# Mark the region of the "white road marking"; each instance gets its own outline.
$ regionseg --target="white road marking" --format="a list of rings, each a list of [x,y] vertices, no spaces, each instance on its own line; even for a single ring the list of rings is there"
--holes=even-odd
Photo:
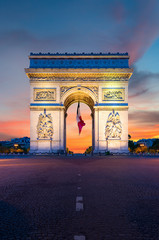
[[[83,197],[81,196],[77,196],[76,199],[76,211],[82,211],[83,209]]]
[[[78,235],[74,236],[74,240],[86,240],[85,236],[81,235],[77,236]]]
[[[83,203],[77,202],[76,203],[76,211],[83,211]]]
[[[81,196],[77,196],[76,198],[76,202],[82,202],[83,201],[83,197]]]

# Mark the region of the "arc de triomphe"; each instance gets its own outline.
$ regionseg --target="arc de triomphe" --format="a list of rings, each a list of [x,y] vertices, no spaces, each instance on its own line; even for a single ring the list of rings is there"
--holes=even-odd
[[[29,57],[30,61],[30,66],[24,70],[30,80],[30,152],[64,152],[66,149],[66,122],[67,110],[71,104],[79,101],[88,105],[92,112],[92,144],[94,152],[104,152],[108,150],[112,152],[128,152],[128,82],[134,70],[129,67],[129,57],[127,53],[107,54],[67,54],[49,54],[37,54],[31,53]]]

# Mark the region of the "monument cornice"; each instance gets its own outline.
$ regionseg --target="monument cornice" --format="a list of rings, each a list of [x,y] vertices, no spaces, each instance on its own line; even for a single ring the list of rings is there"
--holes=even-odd
[[[126,111],[130,108],[127,106],[113,106],[115,107],[109,106],[94,106],[94,110],[96,111],[100,110],[101,111],[106,111],[104,110],[109,111],[117,110],[120,111]]]
[[[54,111],[58,110],[57,111],[65,109],[65,106],[30,106],[30,111],[42,111],[44,108],[48,111],[56,110]]]
[[[25,71],[30,81],[54,81],[58,82],[63,81],[108,81],[115,80],[128,81],[133,73],[133,69],[127,68],[121,69],[114,68],[116,69],[55,69],[43,69],[37,68],[39,69],[30,68],[26,68]]]
[[[79,54],[75,55],[32,55],[28,56],[30,60],[31,59],[85,59],[83,58],[92,59],[105,59],[109,58],[114,59],[112,58],[116,59],[118,58],[122,59],[123,58],[127,59],[131,58],[127,55],[112,55],[114,54],[106,55],[91,55],[87,54],[83,55],[78,55]]]
[[[49,74],[58,73],[69,73],[67,74],[74,73],[131,73],[132,75],[133,71],[133,68],[25,68],[25,71],[27,75],[33,73],[51,73]]]

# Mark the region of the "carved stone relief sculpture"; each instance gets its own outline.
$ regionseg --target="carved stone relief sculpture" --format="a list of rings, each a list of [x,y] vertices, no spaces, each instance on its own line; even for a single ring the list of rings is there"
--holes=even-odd
[[[44,108],[44,112],[42,115],[42,112],[39,116],[37,128],[37,134],[39,139],[48,139],[52,138],[53,134],[53,130],[52,119],[51,114],[46,114],[46,110]]]
[[[106,139],[121,139],[122,129],[122,125],[120,120],[120,116],[118,112],[115,113],[114,109],[113,112],[109,114],[108,119],[106,125],[105,131],[105,135]]]
[[[112,88],[108,88],[106,89],[102,89],[102,100],[105,101],[124,101],[125,99],[125,89],[123,88],[118,88],[110,89]]]
[[[91,90],[95,95],[97,98],[98,96],[98,87],[96,86],[81,86],[80,84],[80,89],[82,87],[83,88]],[[79,86],[72,86],[68,87],[66,86],[62,86],[60,89],[60,97],[61,97],[69,90],[77,87]]]
[[[56,89],[34,89],[34,101],[55,101],[56,99]]]

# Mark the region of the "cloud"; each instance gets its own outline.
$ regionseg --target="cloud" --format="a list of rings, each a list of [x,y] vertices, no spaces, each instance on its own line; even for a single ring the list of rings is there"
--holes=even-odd
[[[61,49],[65,50],[65,46],[67,49],[67,43],[68,43],[70,39],[71,41],[72,33],[68,32],[69,33],[63,33],[55,34],[51,36],[47,37],[48,36],[39,37],[27,30],[17,29],[19,30],[13,30],[2,32],[1,31],[0,44],[0,48],[2,52],[2,53],[6,53],[8,56],[10,50],[13,49],[18,52],[22,51],[26,53],[27,50],[28,54],[33,51],[34,52],[46,52],[54,51],[56,52]],[[26,58],[26,55],[22,56]]]
[[[132,137],[135,140],[143,138],[154,138],[159,137],[159,112],[157,111],[143,111],[139,110],[141,111],[134,111],[130,113],[128,118],[129,120],[129,133]]]
[[[129,129],[128,131],[131,136],[133,140],[137,140],[145,138],[159,138],[159,127],[155,126],[146,126],[146,127],[142,125],[143,124],[136,126],[138,125],[133,125],[129,124]]]
[[[0,136],[3,137],[3,141],[5,139],[9,140],[7,139],[15,137],[20,137],[29,136],[30,122],[29,120],[24,120],[26,121],[0,121]],[[5,137],[6,135],[6,139]]]
[[[153,82],[154,83],[156,84],[157,82],[158,77],[159,79],[159,73],[153,73],[149,71],[137,71],[139,70],[135,67],[134,66],[134,71],[132,76],[129,82],[129,90],[134,91],[136,91],[136,89],[142,89],[147,85]]]
[[[113,1],[113,5],[110,6],[111,12],[111,16],[118,24],[123,22],[125,20],[126,14],[126,7],[124,3],[125,2],[119,1],[115,0],[117,1]]]
[[[97,1],[92,1],[90,7],[90,1],[82,1],[78,4],[70,4],[70,7],[67,6],[68,11],[77,10],[77,5],[79,13],[75,19],[75,14],[68,14],[64,13],[60,20],[67,16],[64,23],[68,23],[64,26],[60,24],[61,22],[56,23],[51,17],[50,22],[46,22],[45,18],[43,18],[43,23],[41,31],[39,33],[39,28],[35,29],[31,25],[29,29],[25,27],[4,32],[1,32],[0,44],[2,51],[6,51],[5,46],[9,49],[13,47],[17,49],[23,48],[25,51],[42,52],[67,52],[65,51],[73,52],[75,51],[80,52],[87,51],[104,52],[129,52],[131,64],[137,61],[147,50],[159,35],[159,17],[157,9],[159,8],[159,2],[156,0],[139,0],[141,1],[135,0],[131,3],[123,0],[119,1],[115,0],[108,2],[101,0],[99,0],[97,5]],[[50,34],[44,34],[43,26],[47,25],[51,27],[51,21],[53,26],[50,30]],[[85,10],[80,6],[85,6]]]
[[[134,0],[132,4],[130,1],[112,1],[109,15],[111,15],[112,19],[111,24],[111,28],[107,33],[102,30],[100,34],[99,32],[99,37],[101,41],[102,50],[108,51],[108,49],[112,51],[123,52],[128,52],[130,56],[130,63],[131,65],[143,56],[143,55],[151,45],[155,41],[159,35],[159,17],[158,12],[159,6],[159,2],[156,0],[151,1],[151,0],[146,1],[144,0]],[[112,24],[113,19],[115,24]]]
[[[10,135],[12,134],[8,134],[2,133],[0,131],[0,141],[8,141],[15,137],[16,136]]]
[[[135,68],[131,80],[130,78],[129,91],[129,134],[132,135],[132,138],[138,140],[136,139],[145,138],[153,138],[159,135],[159,127],[157,126],[159,119],[159,114],[158,109],[159,111],[158,90],[158,84],[159,74],[148,72],[139,71]]]
[[[153,126],[158,124],[159,122],[159,112],[157,111],[133,111],[133,113],[129,113],[129,118],[130,122],[135,122],[137,124],[149,125],[153,125]]]
[[[135,67],[134,69],[134,72],[130,80],[129,81],[129,107],[130,112],[136,110],[150,110],[148,111],[155,110],[159,109],[159,99],[158,90],[159,92],[158,85],[159,73],[155,73],[142,71],[138,71]]]
[[[143,94],[147,93],[148,91],[148,89],[144,89],[144,90],[136,92],[135,94],[131,95],[129,95],[129,99],[134,98],[135,98],[142,95]]]
[[[158,85],[159,73],[155,73],[142,71],[138,71],[135,67],[134,72],[129,82],[129,134],[132,135],[132,138],[138,140],[136,139],[147,138],[152,138],[159,137],[159,129],[158,125],[159,119],[159,99],[158,90],[159,92]]]

